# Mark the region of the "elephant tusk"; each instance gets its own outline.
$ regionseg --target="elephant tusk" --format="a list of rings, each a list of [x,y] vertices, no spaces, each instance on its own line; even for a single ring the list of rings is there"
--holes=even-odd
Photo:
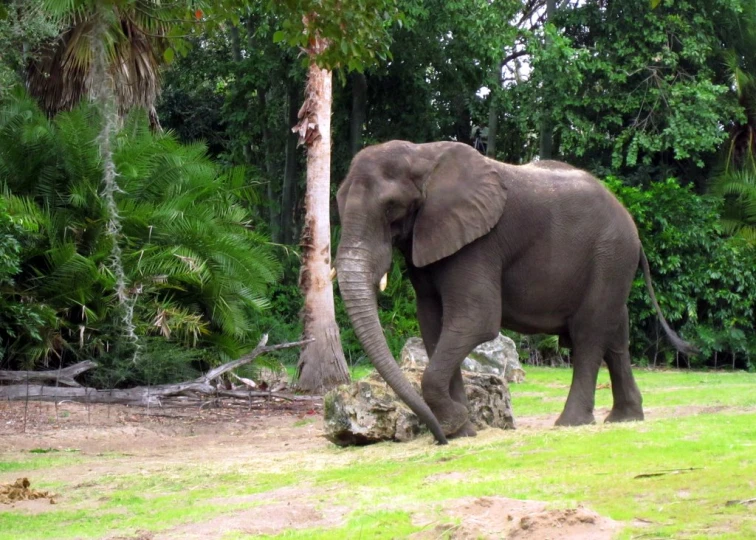
[[[387,286],[388,279],[387,272],[381,279],[379,284],[379,288],[381,292],[385,291],[385,290]]]
[[[335,278],[337,274],[337,273],[336,269],[333,267],[330,269],[329,276],[330,281],[333,281]]]

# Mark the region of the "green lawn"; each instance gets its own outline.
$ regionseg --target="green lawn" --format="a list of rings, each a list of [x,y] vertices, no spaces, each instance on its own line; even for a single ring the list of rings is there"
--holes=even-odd
[[[561,429],[533,428],[502,432],[486,429],[478,438],[455,441],[445,448],[432,445],[428,437],[408,444],[386,443],[369,447],[340,449],[323,443],[306,450],[236,459],[227,454],[219,464],[210,451],[205,459],[182,462],[177,459],[140,473],[139,456],[133,456],[134,472],[106,472],[111,456],[89,456],[78,454],[17,454],[0,458],[2,478],[25,476],[44,479],[44,470],[90,463],[104,470],[97,480],[81,486],[74,479],[34,485],[61,493],[59,504],[41,513],[0,506],[0,539],[96,538],[168,529],[176,525],[204,521],[223,514],[230,516],[263,505],[287,500],[280,488],[299,489],[299,503],[306,500],[319,509],[342,508],[345,516],[336,526],[277,531],[282,538],[402,538],[422,528],[413,522],[413,511],[462,497],[496,496],[546,501],[556,508],[570,508],[583,504],[603,515],[627,524],[618,538],[756,538],[756,505],[726,505],[728,501],[756,498],[756,374],[733,373],[637,371],[637,378],[650,419],[641,423]],[[556,414],[561,410],[571,376],[570,370],[529,368],[526,383],[512,386],[514,412],[517,417]],[[597,390],[597,408],[610,406],[611,389]],[[242,530],[226,534],[223,538],[254,538]],[[304,431],[313,424],[292,419],[292,425]],[[608,383],[608,374],[602,369],[599,385]]]

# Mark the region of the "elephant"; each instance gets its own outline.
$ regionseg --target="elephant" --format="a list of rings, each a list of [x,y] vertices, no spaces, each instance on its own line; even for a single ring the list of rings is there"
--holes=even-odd
[[[605,360],[610,376],[614,403],[606,422],[643,420],[642,397],[631,370],[627,302],[635,273],[641,266],[652,305],[671,343],[684,354],[695,354],[695,348],[681,339],[668,325],[655,297],[648,264],[633,218],[618,200],[591,174],[562,162],[546,160],[520,165],[505,164],[481,155],[470,146],[456,142],[413,143],[397,140],[364,148],[354,158],[336,197],[342,232],[334,264],[340,292],[356,335],[380,375],[430,430],[438,444],[446,444],[448,439],[476,434],[470,422],[460,365],[474,347],[497,336],[501,327],[525,334],[541,333],[558,335],[560,344],[572,350],[573,375],[567,399],[556,425],[573,426],[593,423],[596,382],[601,363]],[[421,380],[422,398],[408,382],[388,349],[377,314],[377,293],[390,267],[394,248],[405,258],[408,277],[416,293],[418,323],[430,360]]]

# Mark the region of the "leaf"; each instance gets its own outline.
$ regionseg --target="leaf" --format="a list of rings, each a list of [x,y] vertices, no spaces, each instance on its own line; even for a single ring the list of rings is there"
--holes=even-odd
[[[163,56],[163,58],[166,63],[169,64],[173,62],[175,56],[175,52],[173,48],[168,48],[164,51]]]
[[[280,31],[276,31],[273,35],[273,43],[278,43],[284,40],[285,38],[285,32],[278,30]]]
[[[657,8],[661,3],[661,0],[650,0],[650,6],[652,10]]]

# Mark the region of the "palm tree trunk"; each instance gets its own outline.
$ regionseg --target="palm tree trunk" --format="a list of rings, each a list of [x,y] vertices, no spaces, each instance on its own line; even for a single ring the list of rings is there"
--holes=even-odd
[[[330,223],[330,165],[331,143],[330,124],[332,93],[332,73],[328,70],[320,69],[313,60],[310,65],[305,96],[305,102],[300,111],[297,129],[301,141],[308,146],[307,165],[307,188],[305,198],[305,221],[301,236],[302,264],[300,275],[300,287],[305,298],[303,311],[305,339],[315,338],[302,349],[298,365],[299,389],[312,393],[321,392],[337,385],[349,382],[349,374],[340,341],[339,330],[335,320],[333,289],[329,274],[331,266]]]

